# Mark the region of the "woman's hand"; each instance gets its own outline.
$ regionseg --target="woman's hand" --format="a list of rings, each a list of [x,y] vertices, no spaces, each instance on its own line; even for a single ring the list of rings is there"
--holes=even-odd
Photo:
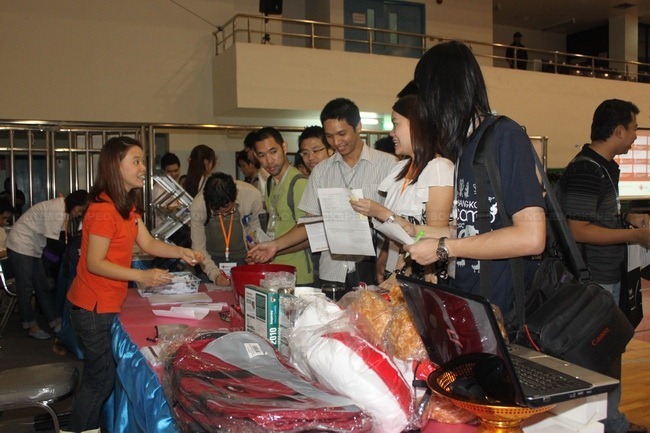
[[[350,200],[350,204],[355,211],[363,215],[376,218],[383,222],[393,214],[393,212],[376,202],[372,200],[368,199],[358,199],[354,200]]]
[[[145,287],[156,286],[170,283],[173,277],[167,270],[154,268],[154,269],[145,270],[141,271],[141,277],[137,280]]]
[[[181,248],[181,253],[179,258],[186,262],[187,264],[191,265],[195,265],[199,263],[202,263],[205,258],[201,252],[196,251],[186,248]]]

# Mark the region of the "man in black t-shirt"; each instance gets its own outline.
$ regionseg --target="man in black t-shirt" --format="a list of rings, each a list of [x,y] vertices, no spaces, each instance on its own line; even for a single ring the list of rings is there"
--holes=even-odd
[[[520,42],[523,36],[521,32],[516,32],[513,36],[513,41],[510,46],[506,51],[506,56],[511,69],[515,69],[526,70],[527,66],[528,55],[524,45]]]
[[[620,171],[617,163],[613,160],[616,155],[626,154],[636,139],[638,109],[633,103],[612,98],[600,104],[594,114],[591,129],[591,143],[586,144],[566,168],[556,188],[559,201],[567,218],[569,227],[584,256],[593,280],[612,293],[617,303],[620,295],[621,271],[627,242],[650,247],[650,216],[645,214],[621,214],[618,184]],[[606,433],[647,432],[645,427],[630,423],[618,408],[621,392],[620,385],[608,394],[608,418],[604,421]],[[620,379],[621,375],[621,359],[618,358],[607,374]]]

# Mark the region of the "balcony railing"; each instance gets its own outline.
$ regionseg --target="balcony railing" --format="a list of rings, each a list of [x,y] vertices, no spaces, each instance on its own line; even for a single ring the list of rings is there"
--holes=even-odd
[[[237,14],[214,32],[217,56],[236,42],[285,45],[317,49],[325,49],[419,58],[429,47],[450,39],[445,37],[359,26],[353,26],[314,21],[255,15]],[[626,61],[580,54],[525,48],[516,49],[527,52],[526,69],[532,71],[639,82],[650,83],[650,64],[634,61]],[[468,40],[461,40],[472,48],[477,57],[491,59],[494,67],[510,67],[506,55],[507,45]]]

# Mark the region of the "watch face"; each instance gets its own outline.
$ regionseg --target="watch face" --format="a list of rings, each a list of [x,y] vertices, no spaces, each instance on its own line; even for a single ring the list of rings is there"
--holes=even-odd
[[[444,238],[440,238],[438,246],[436,250],[436,254],[439,260],[442,261],[447,261],[449,257],[449,252],[445,245],[445,242],[446,238],[442,237]]]

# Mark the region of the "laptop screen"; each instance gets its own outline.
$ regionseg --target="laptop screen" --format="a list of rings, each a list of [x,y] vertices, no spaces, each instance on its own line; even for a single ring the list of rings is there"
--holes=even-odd
[[[461,356],[476,353],[486,353],[501,356],[497,339],[485,307],[481,302],[457,295],[448,291],[443,287],[410,280],[400,279],[400,285],[405,293],[404,297],[412,297],[426,328],[429,337],[424,342],[431,359],[441,366]]]
[[[488,371],[490,383],[481,383],[488,392],[494,390],[498,395],[500,401],[510,401],[515,400],[522,403],[521,391],[515,384],[514,372],[510,367],[511,363],[504,340],[501,335],[493,312],[489,303],[480,297],[464,293],[458,293],[446,287],[404,277],[397,277],[405,299],[431,360],[441,366],[446,366],[452,363],[475,362],[477,366],[484,364],[481,369]]]

